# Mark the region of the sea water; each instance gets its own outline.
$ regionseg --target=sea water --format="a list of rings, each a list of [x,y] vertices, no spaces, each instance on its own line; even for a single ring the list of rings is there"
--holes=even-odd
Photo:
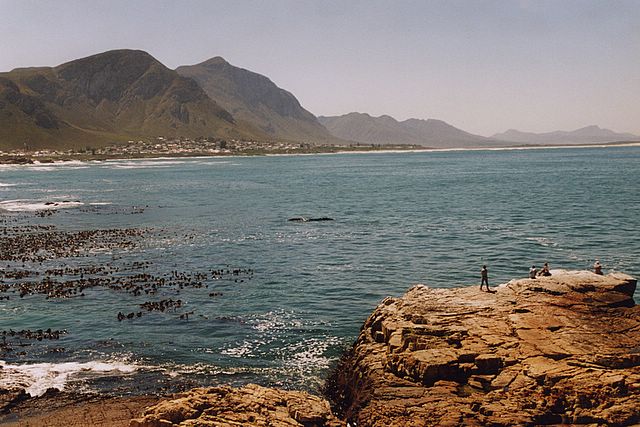
[[[219,269],[250,269],[253,273],[239,280],[207,278],[202,288],[160,289],[157,295],[138,297],[97,287],[86,290],[84,296],[65,299],[47,299],[41,294],[0,300],[0,330],[51,329],[68,331],[58,341],[28,342],[23,351],[0,353],[0,386],[21,385],[38,395],[49,387],[118,393],[153,392],[175,384],[198,385],[255,383],[316,391],[341,353],[353,343],[364,320],[385,296],[400,296],[418,282],[439,288],[478,284],[481,265],[488,265],[490,285],[526,276],[530,266],[550,262],[551,268],[588,269],[599,258],[606,272],[620,271],[640,276],[640,147],[602,147],[292,156],[121,160],[0,167],[0,217],[17,224],[53,225],[63,231],[138,227],[148,231],[135,248],[97,251],[86,256],[25,263],[24,269],[120,264],[160,276],[176,271],[196,273]],[[180,311],[150,312],[139,318],[118,321],[116,313],[139,311],[140,302],[179,297],[185,303]],[[333,221],[291,222],[292,217],[330,217]],[[42,218],[33,214],[45,208],[56,210],[56,214]],[[9,268],[23,268],[22,263],[6,263]],[[178,318],[185,311],[193,312],[187,320]]]

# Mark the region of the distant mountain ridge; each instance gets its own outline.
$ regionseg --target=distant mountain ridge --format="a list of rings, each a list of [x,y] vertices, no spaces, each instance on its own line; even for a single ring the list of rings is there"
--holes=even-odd
[[[560,131],[538,134],[510,130],[488,138],[466,132],[440,120],[411,119],[399,121],[387,115],[376,117],[363,113],[351,113],[341,116],[317,118],[303,107],[293,94],[277,86],[267,77],[232,65],[219,56],[195,65],[182,66],[172,71],[145,51],[122,49],[100,53],[52,67],[22,68],[0,73],[0,149],[31,148],[81,148],[157,136],[194,138],[206,137],[341,144],[350,141],[366,144],[407,144],[438,148],[481,148],[525,144],[584,144],[640,140],[639,136],[590,126],[570,132]]]
[[[134,50],[114,50],[72,61],[55,67],[23,68],[0,74],[0,148],[22,148],[25,144],[32,148],[53,147],[86,146],[146,136],[184,136],[265,137],[261,133],[238,126],[231,114],[212,100],[194,80],[182,76],[166,67],[146,52]]]
[[[199,64],[188,66],[180,66],[175,70],[181,75],[192,78],[203,88],[208,95],[234,116],[237,120],[249,123],[272,138],[290,140],[314,142],[324,142],[336,140],[318,121],[314,115],[302,107],[294,95],[274,84],[269,78],[254,72],[231,65],[221,57],[215,57]]]
[[[507,141],[525,144],[559,144],[563,143],[572,144],[585,144],[614,142],[635,141],[640,141],[640,136],[635,135],[628,133],[617,133],[608,129],[603,129],[596,125],[592,125],[572,131],[557,131],[542,133],[522,132],[514,129],[510,129],[505,132],[496,134],[491,137],[498,140]]]
[[[479,147],[491,145],[496,142],[488,138],[466,132],[440,120],[430,119],[425,120],[419,119],[409,119],[401,122],[388,115],[374,117],[365,113],[352,112],[347,115],[327,117],[321,115],[318,119],[333,135],[342,139],[368,144],[372,143],[379,144],[408,144],[436,148],[448,148]]]

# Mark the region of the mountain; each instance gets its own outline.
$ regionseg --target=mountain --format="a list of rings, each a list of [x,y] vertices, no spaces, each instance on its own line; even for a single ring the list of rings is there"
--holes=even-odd
[[[592,125],[572,131],[556,131],[545,133],[537,133],[523,132],[513,129],[507,130],[506,132],[495,134],[491,138],[504,141],[508,141],[525,144],[559,144],[563,143],[572,144],[584,144],[614,142],[629,141],[640,141],[640,136],[635,135],[628,133],[618,133]]]
[[[279,139],[314,142],[335,142],[335,138],[319,123],[315,116],[303,108],[295,97],[289,92],[280,88],[265,76],[232,65],[220,57],[215,57],[196,65],[178,67],[176,70],[180,75],[191,78],[198,82],[208,95],[234,116],[238,121],[251,124],[274,139]]]
[[[318,117],[319,121],[335,136],[344,139],[363,143],[390,144],[411,144],[437,148],[451,148],[474,147],[493,145],[494,141],[487,138],[469,133],[454,127],[443,121],[431,119],[426,120],[416,119],[410,119],[400,122],[387,115],[373,117],[368,114],[354,112],[342,116],[324,117]]]
[[[232,115],[210,98],[194,80],[182,76],[166,67],[146,52],[134,50],[114,50],[69,62],[56,67],[24,68],[0,74],[0,148],[22,148],[26,143],[30,148],[51,147],[62,148],[92,146],[129,139],[160,135],[193,137],[202,136],[235,137],[263,137],[259,131],[237,124]]]

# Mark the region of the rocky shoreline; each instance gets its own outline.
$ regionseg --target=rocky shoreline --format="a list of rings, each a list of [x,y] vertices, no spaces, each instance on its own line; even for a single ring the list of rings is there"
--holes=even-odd
[[[553,276],[534,279],[513,280],[490,293],[479,292],[477,288],[433,289],[419,285],[412,288],[401,299],[385,299],[366,322],[350,357],[343,364],[333,385],[342,402],[343,416],[357,426],[485,425],[504,426],[515,425],[584,424],[631,425],[640,422],[640,310],[633,302],[636,280],[624,274],[597,275],[590,272],[555,272]]]
[[[46,418],[35,410],[38,399],[59,401],[64,393],[31,399],[19,393],[11,399],[7,391],[0,395],[0,424],[40,426],[53,426],[61,413],[90,418],[92,425],[150,427],[163,426],[337,426],[344,425],[359,426],[491,425],[496,426],[570,424],[612,425],[626,426],[640,423],[640,308],[633,301],[637,281],[628,275],[617,273],[601,276],[585,271],[554,271],[551,277],[513,280],[486,293],[473,286],[439,290],[416,284],[402,298],[386,298],[376,309],[365,323],[353,348],[342,360],[327,384],[325,399],[302,392],[271,389],[250,385],[235,389],[227,386],[199,389],[168,397],[158,403],[157,398],[105,399],[101,404],[71,403],[50,409]],[[120,419],[110,419],[104,408],[110,404]],[[66,419],[68,425],[83,425]],[[92,411],[102,411],[97,419]]]

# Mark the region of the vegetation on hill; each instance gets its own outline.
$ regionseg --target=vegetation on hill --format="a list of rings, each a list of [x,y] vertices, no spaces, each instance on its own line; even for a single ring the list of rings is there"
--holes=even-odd
[[[162,135],[176,137],[214,136],[228,138],[265,138],[264,134],[251,127],[238,124],[232,115],[210,98],[194,80],[182,76],[166,67],[146,52],[131,50],[115,50],[68,62],[56,67],[17,69],[0,75],[0,149],[50,147],[65,148],[99,145],[143,137]]]

